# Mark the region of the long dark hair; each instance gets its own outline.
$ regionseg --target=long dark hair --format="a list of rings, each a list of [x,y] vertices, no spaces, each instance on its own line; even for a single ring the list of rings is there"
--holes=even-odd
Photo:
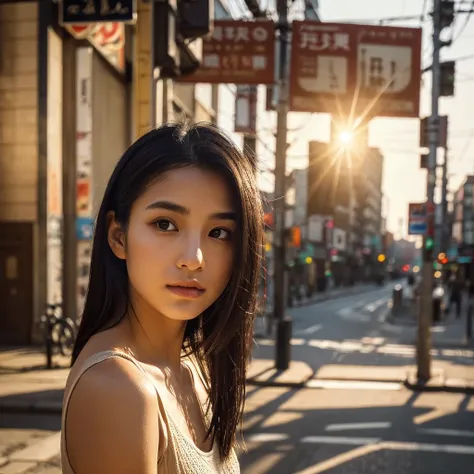
[[[225,458],[229,455],[243,411],[247,366],[250,356],[263,242],[263,213],[259,191],[256,185],[256,165],[254,157],[244,155],[226,135],[214,125],[199,124],[188,127],[180,124],[163,126],[144,135],[127,150],[117,164],[108,183],[96,221],[91,259],[89,286],[81,322],[72,356],[73,364],[91,336],[115,325],[126,315],[129,305],[129,281],[125,263],[114,255],[108,244],[107,214],[113,210],[118,222],[126,229],[133,203],[159,175],[172,169],[195,166],[211,170],[225,178],[235,199],[238,215],[238,232],[235,240],[234,265],[229,284],[216,302],[198,317],[187,322],[183,345],[183,351],[195,357],[207,385],[212,416],[208,433],[218,444],[221,456]]]

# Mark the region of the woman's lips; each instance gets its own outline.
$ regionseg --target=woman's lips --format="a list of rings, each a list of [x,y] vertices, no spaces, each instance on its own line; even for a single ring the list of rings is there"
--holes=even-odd
[[[204,294],[205,290],[196,288],[194,287],[172,286],[168,285],[167,289],[173,293],[181,297],[188,298],[197,298]]]

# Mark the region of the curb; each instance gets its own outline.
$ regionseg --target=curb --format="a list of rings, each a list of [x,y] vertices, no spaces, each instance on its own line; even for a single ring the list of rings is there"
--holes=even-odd
[[[247,384],[252,386],[267,387],[280,387],[293,389],[312,388],[307,385],[309,381],[313,380],[324,381],[351,382],[361,382],[385,384],[392,384],[397,383],[414,392],[450,393],[465,394],[469,395],[474,394],[474,384],[470,385],[465,381],[463,385],[438,384],[425,384],[418,382],[411,382],[407,379],[358,379],[336,378],[326,379],[314,378],[314,376],[306,379],[300,382],[280,382],[269,380],[262,380],[248,379]]]
[[[474,395],[474,386],[448,385],[445,384],[441,385],[433,385],[425,384],[421,382],[417,382],[413,383],[407,380],[403,383],[405,387],[415,392],[422,392],[453,393],[470,395]]]

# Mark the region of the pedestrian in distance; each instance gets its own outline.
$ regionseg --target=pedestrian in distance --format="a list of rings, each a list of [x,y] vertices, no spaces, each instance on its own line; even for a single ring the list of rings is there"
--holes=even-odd
[[[461,277],[458,272],[454,272],[450,277],[448,285],[450,291],[449,310],[451,309],[451,305],[454,304],[456,313],[456,319],[461,317],[463,289],[464,287]]]
[[[63,474],[75,474],[231,474],[240,472],[236,451],[243,412],[247,366],[250,356],[263,246],[263,212],[256,180],[256,164],[252,156],[246,156],[215,125],[199,124],[194,126],[167,125],[149,132],[133,144],[119,160],[106,188],[95,226],[88,291],[72,358],[72,366],[64,396],[61,445]]]

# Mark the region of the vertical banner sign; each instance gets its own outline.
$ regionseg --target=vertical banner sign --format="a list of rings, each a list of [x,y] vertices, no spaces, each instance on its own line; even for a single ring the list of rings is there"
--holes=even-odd
[[[235,113],[235,119],[234,132],[250,135],[256,135],[257,98],[258,92],[257,86],[253,85],[238,85],[236,90]]]
[[[325,23],[313,21],[293,21],[290,88],[290,110],[300,112],[344,113],[356,117],[362,114],[372,117],[378,116],[397,117],[419,117],[419,107],[421,71],[420,67],[422,30],[418,28],[410,28],[349,24]]]
[[[88,281],[90,264],[91,242],[93,230],[92,207],[92,87],[92,61],[93,49],[87,48],[77,48],[76,63],[77,76],[76,89],[77,101],[76,110],[76,221],[77,259],[77,299],[78,317],[82,314]]]
[[[176,79],[182,82],[220,84],[218,83],[247,84],[273,84],[275,77],[275,46],[274,33],[275,27],[273,22],[267,20],[247,21],[225,20],[215,20],[212,36],[204,39],[203,44],[203,55],[202,64],[196,72],[190,75],[183,76]]]
[[[121,73],[125,73],[125,24],[117,22],[114,23],[96,23],[81,25],[76,25],[66,24],[65,28],[72,36],[79,40],[88,40],[107,61]]]
[[[62,262],[62,237],[63,219],[62,196],[62,99],[63,95],[62,74],[62,42],[58,35],[50,28],[48,32],[48,43],[49,47],[47,81],[47,108],[48,112],[47,121],[47,301],[51,304],[57,304],[62,302],[62,279],[63,275]]]

